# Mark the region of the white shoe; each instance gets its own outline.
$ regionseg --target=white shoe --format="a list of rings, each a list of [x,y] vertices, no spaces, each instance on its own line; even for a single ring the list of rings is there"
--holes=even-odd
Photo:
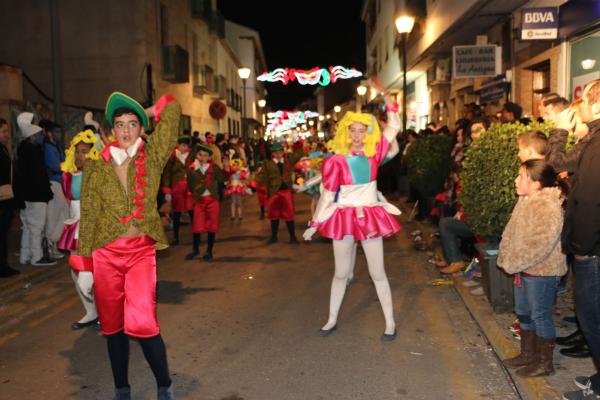
[[[52,250],[50,253],[50,257],[56,260],[60,260],[64,258],[65,256],[63,253],[57,250]]]
[[[473,295],[480,296],[484,294],[484,292],[483,287],[479,286],[471,290],[470,293]]]
[[[465,287],[474,287],[479,285],[481,284],[477,281],[473,280],[466,280],[462,282],[462,286]]]

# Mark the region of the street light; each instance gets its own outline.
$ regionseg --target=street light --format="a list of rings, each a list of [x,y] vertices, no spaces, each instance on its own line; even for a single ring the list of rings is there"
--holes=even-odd
[[[412,31],[414,24],[414,17],[404,15],[399,17],[395,20],[395,24],[398,31],[401,36],[402,46],[402,57],[403,79],[402,108],[402,129],[406,131],[407,117],[406,107],[407,91],[407,53],[406,45],[408,34]]]
[[[243,85],[243,94],[242,117],[242,124],[244,136],[245,138],[247,137],[246,130],[245,122],[246,118],[246,81],[249,77],[251,72],[250,68],[244,67],[238,69],[238,74],[241,79],[242,79]]]
[[[356,112],[361,112],[362,110],[363,105],[364,101],[364,95],[365,95],[367,91],[367,87],[363,85],[359,85],[356,89],[357,92],[360,97],[360,104],[357,103],[355,109],[356,107]]]
[[[258,102],[258,106],[261,108],[264,108],[266,105],[266,100],[262,99],[261,98]]]
[[[337,114],[338,113],[341,111],[341,107],[339,105],[335,105],[337,106],[334,106],[334,110]]]

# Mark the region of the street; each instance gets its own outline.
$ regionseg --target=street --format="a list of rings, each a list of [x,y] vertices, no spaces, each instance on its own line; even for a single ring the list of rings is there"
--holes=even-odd
[[[281,226],[278,245],[266,246],[270,221],[259,220],[255,197],[245,198],[245,217],[243,221],[230,222],[228,202],[224,202],[221,211],[221,230],[218,235],[213,262],[183,260],[190,249],[189,225],[182,227],[183,245],[158,253],[158,315],[167,349],[174,390],[178,399],[235,400],[378,399],[519,399],[497,359],[452,286],[430,286],[426,283],[438,275],[426,261],[427,255],[413,250],[408,237],[411,228],[405,224],[407,211],[401,217],[405,227],[398,235],[385,241],[386,268],[392,289],[398,334],[394,342],[382,344],[380,337],[384,328],[383,315],[361,251],[357,257],[356,280],[348,288],[336,332],[327,338],[320,337],[317,332],[327,318],[333,259],[331,243],[319,240],[294,246],[287,243],[287,231]],[[1,399],[108,399],[112,394],[112,379],[104,338],[95,330],[72,331],[69,326],[84,313],[65,264],[62,271],[41,282],[0,297],[0,333]],[[134,399],[155,399],[155,381],[138,345],[132,340],[129,375]],[[309,217],[308,196],[296,195],[298,236]]]

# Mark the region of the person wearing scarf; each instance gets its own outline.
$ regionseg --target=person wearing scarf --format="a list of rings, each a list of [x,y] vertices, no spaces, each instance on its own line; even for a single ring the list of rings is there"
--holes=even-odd
[[[128,379],[129,337],[137,338],[156,380],[159,400],[174,400],[168,367],[165,347],[156,316],[156,250],[169,247],[157,210],[157,196],[163,169],[177,141],[181,112],[181,108],[172,96],[162,96],[154,106],[146,110],[132,98],[116,91],[108,99],[105,113],[116,141],[109,143],[102,152],[99,160],[88,160],[84,168],[81,198],[81,215],[78,246],[79,255],[92,257],[94,269],[94,291],[101,329],[106,338],[115,387],[115,400],[130,400],[131,391]],[[148,116],[153,116],[157,123],[148,144],[142,140],[143,130],[149,126]]]
[[[302,158],[303,154],[302,149],[298,149],[293,153],[287,156],[284,152],[282,143],[277,142],[270,147],[272,159],[263,162],[257,174],[257,184],[266,186],[267,190],[267,201],[266,205],[268,218],[271,222],[271,237],[267,243],[272,244],[278,242],[278,230],[280,220],[285,220],[288,231],[290,244],[299,244],[295,234],[295,205],[292,191],[293,183],[293,169],[297,162]]]
[[[180,136],[177,141],[177,146],[168,161],[163,172],[161,186],[167,202],[171,202],[173,221],[173,231],[174,239],[170,244],[174,246],[179,244],[179,231],[182,212],[188,212],[193,221],[193,201],[192,196],[188,189],[186,169],[189,164],[194,158],[191,151],[192,147],[192,136]]]
[[[188,189],[192,194],[194,203],[193,208],[193,215],[194,215],[192,227],[193,237],[193,245],[192,252],[186,256],[186,260],[192,260],[198,256],[202,233],[207,233],[207,250],[202,259],[208,261],[213,259],[213,247],[215,242],[216,234],[219,229],[220,215],[219,184],[225,182],[226,178],[225,174],[222,169],[213,162],[212,157],[213,153],[211,147],[203,144],[196,144],[195,149],[196,153],[194,162],[190,164],[186,171],[188,183]]]

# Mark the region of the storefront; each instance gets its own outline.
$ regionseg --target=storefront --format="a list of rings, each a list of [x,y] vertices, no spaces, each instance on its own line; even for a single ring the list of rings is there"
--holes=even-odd
[[[580,97],[586,84],[596,79],[600,79],[600,2],[594,1],[585,2],[571,0],[560,7],[559,15],[560,21],[560,37],[567,38],[568,43],[567,47],[568,87],[569,100],[574,100]]]

